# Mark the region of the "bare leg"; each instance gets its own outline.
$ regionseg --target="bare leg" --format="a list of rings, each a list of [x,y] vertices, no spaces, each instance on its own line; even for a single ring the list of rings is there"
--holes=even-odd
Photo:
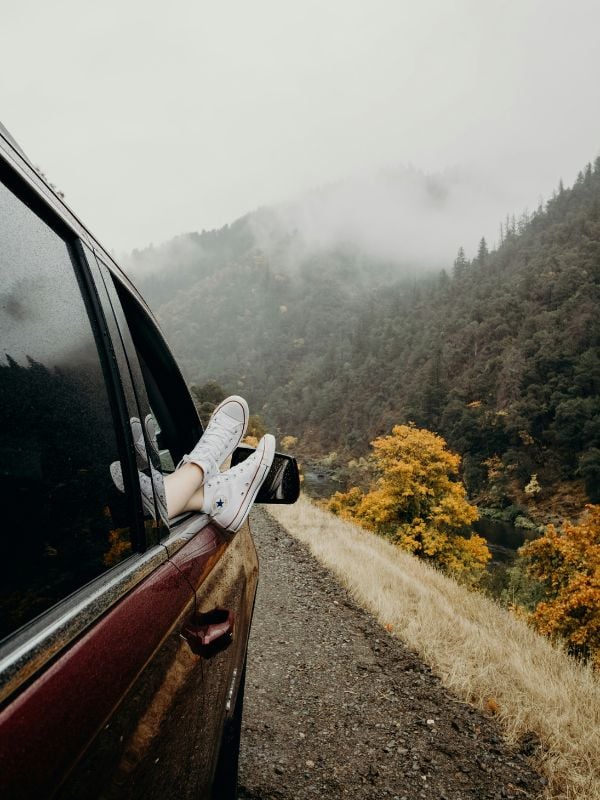
[[[185,510],[198,512],[202,511],[202,507],[204,498],[204,486],[201,486],[192,496],[189,500],[186,506]]]
[[[204,472],[201,467],[193,463],[185,463],[177,471],[164,477],[164,482],[168,513],[170,519],[186,511],[193,510],[201,510],[203,495]]]

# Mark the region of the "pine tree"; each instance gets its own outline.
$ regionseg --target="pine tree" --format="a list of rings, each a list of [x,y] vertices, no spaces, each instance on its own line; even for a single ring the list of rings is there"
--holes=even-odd
[[[453,271],[453,276],[458,279],[463,276],[466,270],[468,264],[467,260],[465,256],[464,248],[460,245],[457,256],[454,262]]]
[[[447,394],[447,390],[443,384],[442,375],[442,358],[441,349],[438,345],[431,360],[429,371],[423,390],[422,399],[423,416],[428,427],[438,431],[445,401]]]
[[[482,237],[479,244],[478,251],[477,259],[479,266],[483,266],[489,254],[486,241],[484,237]]]

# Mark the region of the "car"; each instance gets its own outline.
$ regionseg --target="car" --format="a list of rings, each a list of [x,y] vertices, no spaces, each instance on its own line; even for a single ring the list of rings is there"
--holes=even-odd
[[[0,626],[0,797],[7,798],[235,798],[247,644],[258,577],[257,554],[247,522],[236,534],[227,533],[205,515],[189,512],[169,521],[162,506],[163,478],[195,444],[203,429],[186,384],[152,314],[129,278],[34,166],[5,128],[0,126],[0,408],[0,497],[2,505],[2,538]],[[300,489],[295,459],[278,453],[256,502],[294,502]],[[152,476],[155,505],[141,502],[140,474]],[[110,474],[113,463],[120,462],[124,492],[118,490]],[[242,446],[233,455],[235,464],[253,451]]]

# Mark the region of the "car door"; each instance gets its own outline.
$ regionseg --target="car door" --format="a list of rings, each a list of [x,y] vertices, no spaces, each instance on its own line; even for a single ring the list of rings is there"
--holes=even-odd
[[[181,635],[196,612],[196,597],[186,573],[170,557],[164,523],[144,514],[140,498],[138,454],[133,446],[130,417],[141,414],[120,340],[111,335],[108,318],[85,251],[91,248],[47,199],[35,174],[19,155],[0,147],[0,327],[4,354],[0,361],[0,498],[3,507],[0,614],[0,796],[14,798],[122,796],[167,797],[203,796],[208,790],[214,766],[195,758],[199,736],[190,751],[189,729],[202,726],[202,708],[210,704],[204,677],[204,660]],[[193,563],[198,574],[207,568],[217,549],[214,535]],[[114,484],[114,464],[120,465],[121,486]]]
[[[125,422],[123,392],[106,329],[97,311],[93,285],[79,254],[77,237],[8,162],[0,162],[0,269],[2,273],[1,334],[5,354],[0,363],[0,393],[3,423],[0,434],[0,491],[3,510],[0,670],[0,796],[14,798],[51,796],[177,623],[193,608],[193,594],[161,545],[152,545],[145,533],[130,432]],[[113,484],[111,464],[122,464],[123,492]],[[153,609],[155,624],[147,626],[147,610]]]
[[[224,532],[204,515],[189,513],[168,522],[161,541],[168,551],[171,562],[184,574],[196,596],[196,610],[183,632],[190,644],[203,658],[203,691],[197,702],[203,706],[198,716],[200,728],[189,731],[188,744],[195,747],[196,757],[205,761],[207,770],[216,763],[224,723],[232,712],[243,671],[246,647],[258,577],[258,562],[248,523],[235,535]],[[151,428],[157,431],[156,444],[160,457],[153,455],[155,490],[162,493],[160,483],[197,441],[201,428],[197,413],[184,380],[155,322],[143,304],[107,265],[97,253],[96,258],[118,326],[135,386],[135,392],[143,419],[151,418]],[[208,625],[212,635],[220,633],[208,649],[198,649],[198,636],[206,631]]]

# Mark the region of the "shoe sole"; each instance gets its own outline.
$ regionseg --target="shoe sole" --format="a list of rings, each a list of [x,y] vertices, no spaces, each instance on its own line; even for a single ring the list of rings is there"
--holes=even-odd
[[[250,489],[240,505],[230,524],[226,526],[226,529],[234,533],[240,529],[246,520],[255,499],[273,463],[275,451],[275,437],[270,434],[266,434],[263,438],[264,444],[263,453],[261,457],[255,473],[251,481]]]
[[[225,406],[231,403],[237,403],[241,408],[243,412],[243,428],[237,444],[234,448],[238,446],[241,441],[244,437],[246,433],[249,420],[249,408],[247,402],[241,396],[233,395],[224,400],[216,407],[211,415],[211,419]]]
[[[237,441],[230,452],[225,455],[223,462],[219,465],[219,469],[232,454],[242,441],[246,433],[249,421],[249,408],[247,402],[240,396],[232,395],[220,403],[212,412],[210,420],[206,427],[207,428],[213,418],[222,408],[231,403],[237,403],[241,407],[243,414],[243,425],[241,433]],[[184,456],[177,466],[178,470],[185,462],[188,457]],[[205,475],[205,481],[211,478],[213,474]]]

